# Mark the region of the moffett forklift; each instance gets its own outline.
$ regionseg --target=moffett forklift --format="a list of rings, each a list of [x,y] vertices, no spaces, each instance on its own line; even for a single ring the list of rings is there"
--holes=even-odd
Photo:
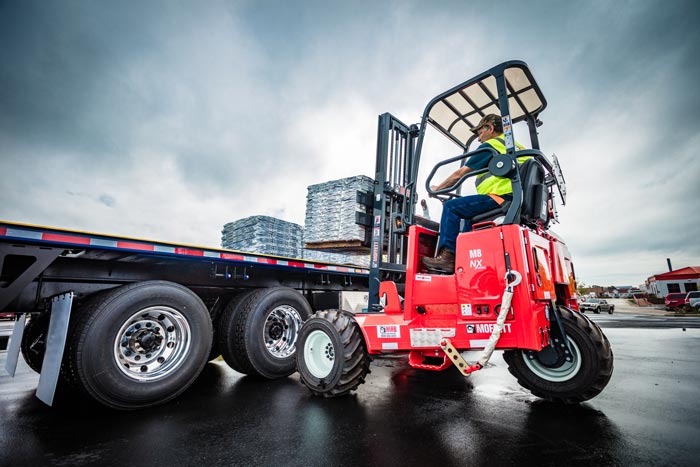
[[[525,62],[509,60],[435,97],[426,107],[420,125],[407,126],[388,113],[380,116],[372,219],[367,223],[371,229],[370,253],[371,265],[368,313],[353,314],[342,310],[320,311],[302,325],[297,344],[297,366],[302,382],[315,394],[331,397],[345,395],[361,385],[370,369],[371,355],[407,352],[411,367],[423,370],[442,371],[454,367],[466,376],[485,367],[495,349],[503,350],[504,360],[520,384],[537,396],[556,402],[577,403],[597,396],[609,382],[613,369],[613,350],[599,327],[578,310],[574,270],[566,245],[548,229],[557,218],[555,200],[566,201],[565,183],[556,157],[547,158],[540,149],[537,131],[546,100]],[[435,255],[439,225],[414,214],[419,162],[428,124],[459,146],[461,153],[434,166],[424,185],[429,194],[444,201],[458,195],[464,181],[488,170],[496,176],[511,178],[513,197],[494,210],[472,218],[473,230],[458,235],[454,275],[439,275],[426,270],[420,258]],[[430,187],[438,168],[451,164],[459,164],[484,150],[492,156],[487,169],[470,172],[453,186],[434,192]],[[500,114],[503,122],[506,155],[491,149],[469,150],[476,137],[470,130],[487,114]],[[526,121],[532,149],[517,150],[513,135],[513,124]],[[483,348],[477,362],[467,362],[461,352]],[[530,156],[522,165],[516,161],[524,156]]]

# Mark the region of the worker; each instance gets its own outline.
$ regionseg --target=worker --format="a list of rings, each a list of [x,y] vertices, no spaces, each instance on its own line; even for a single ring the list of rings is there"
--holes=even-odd
[[[472,226],[469,218],[496,208],[507,200],[512,200],[512,185],[509,178],[498,177],[486,171],[476,177],[476,190],[478,194],[451,199],[444,203],[440,225],[438,248],[438,255],[434,258],[422,257],[423,263],[429,270],[449,274],[454,273],[456,242],[460,229],[461,219],[465,221],[465,231],[472,231]],[[482,118],[478,125],[471,130],[482,144],[477,149],[491,147],[503,155],[507,152],[503,135],[503,125],[500,117],[494,114],[488,114]],[[490,153],[484,152],[470,157],[468,161],[438,185],[431,185],[431,190],[436,191],[452,186],[465,175],[475,170],[486,168],[491,157]],[[516,142],[516,150],[523,150],[523,146]],[[517,161],[521,164],[528,157],[524,157]]]

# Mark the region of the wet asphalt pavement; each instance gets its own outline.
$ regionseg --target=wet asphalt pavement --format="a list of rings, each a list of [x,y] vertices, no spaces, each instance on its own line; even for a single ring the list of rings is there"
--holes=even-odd
[[[280,381],[261,381],[241,376],[221,362],[209,363],[196,383],[175,401],[154,409],[125,413],[111,411],[79,398],[65,396],[51,409],[33,397],[38,377],[22,361],[15,379],[0,375],[0,465],[91,465],[110,466],[173,465],[378,466],[500,466],[519,465],[556,466],[691,466],[700,463],[700,405],[697,400],[700,386],[700,318],[684,318],[688,323],[661,316],[637,316],[618,313],[591,317],[600,323],[613,346],[616,367],[610,383],[600,396],[578,406],[560,406],[541,401],[520,387],[508,372],[500,353],[494,355],[491,366],[465,380],[455,369],[439,373],[412,370],[404,357],[375,359],[367,382],[352,396],[330,400],[314,397],[302,386],[296,375]],[[5,352],[0,352],[0,364],[4,368]]]

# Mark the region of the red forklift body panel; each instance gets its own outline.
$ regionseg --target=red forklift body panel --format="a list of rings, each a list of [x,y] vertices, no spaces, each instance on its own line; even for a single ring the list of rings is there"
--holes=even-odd
[[[457,254],[454,275],[427,274],[419,260],[430,251],[423,246],[427,242],[433,243],[436,233],[422,227],[412,226],[409,230],[405,299],[399,296],[396,286],[393,282],[381,283],[380,298],[385,305],[385,312],[355,315],[365,336],[370,353],[435,349],[439,347],[439,338],[448,337],[457,349],[483,348],[490,336],[499,313],[508,270],[523,271],[522,282],[514,288],[514,296],[497,348],[514,348],[540,350],[548,344],[549,326],[548,311],[555,293],[550,241],[518,225],[492,226],[488,228],[460,234],[457,240]]]

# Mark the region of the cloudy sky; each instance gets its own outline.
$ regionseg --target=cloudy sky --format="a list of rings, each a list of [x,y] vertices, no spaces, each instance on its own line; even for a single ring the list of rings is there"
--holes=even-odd
[[[223,223],[260,213],[304,224],[307,185],[349,176],[374,173],[377,115],[389,111],[406,123],[417,123],[427,102],[437,94],[506,59],[526,60],[549,102],[540,136],[544,152],[558,154],[570,193],[555,230],[565,238],[573,255],[579,280],[589,284],[639,285],[648,276],[666,271],[666,258],[671,258],[674,268],[700,264],[700,93],[696,90],[700,68],[699,2],[674,0],[561,1],[298,1],[7,1],[0,1],[0,219],[207,246],[218,246]],[[459,153],[456,147],[428,142],[436,154],[425,154],[424,165]],[[440,208],[431,201],[433,217]]]

